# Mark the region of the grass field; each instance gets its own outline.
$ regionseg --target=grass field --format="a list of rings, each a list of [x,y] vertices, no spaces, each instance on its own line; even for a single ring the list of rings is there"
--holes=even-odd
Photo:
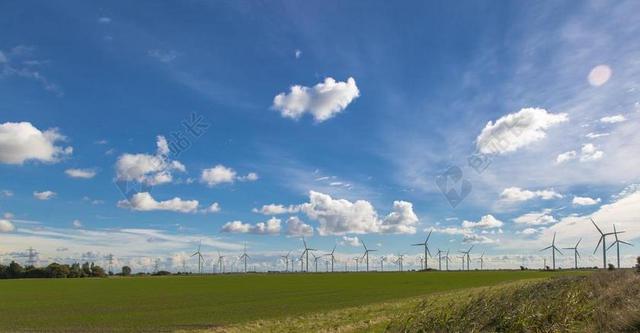
[[[440,291],[486,286],[508,281],[549,277],[560,273],[529,271],[472,271],[468,272],[343,273],[329,274],[249,274],[245,275],[140,277],[97,279],[64,279],[0,280],[0,331],[75,331],[79,332],[104,331],[162,331],[200,329],[264,319],[281,318],[364,305],[418,296]]]

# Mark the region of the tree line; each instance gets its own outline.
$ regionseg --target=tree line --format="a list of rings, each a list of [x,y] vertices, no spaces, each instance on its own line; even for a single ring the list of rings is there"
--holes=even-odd
[[[107,274],[103,268],[93,263],[86,262],[82,264],[76,263],[70,265],[64,264],[52,263],[47,266],[43,267],[27,266],[23,267],[18,263],[13,261],[8,265],[4,265],[0,264],[0,279],[36,278],[72,278],[95,277],[106,277]]]

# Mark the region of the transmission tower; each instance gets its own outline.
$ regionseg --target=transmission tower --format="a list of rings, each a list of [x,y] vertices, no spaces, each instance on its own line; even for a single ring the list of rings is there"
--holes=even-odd
[[[27,257],[28,255],[27,263],[26,261],[27,266],[35,266],[37,260],[36,260],[38,253],[31,247],[27,250],[28,252]]]
[[[114,272],[112,271],[113,261],[114,259],[113,254],[110,254],[106,256],[105,259],[107,259],[108,263],[108,272]]]

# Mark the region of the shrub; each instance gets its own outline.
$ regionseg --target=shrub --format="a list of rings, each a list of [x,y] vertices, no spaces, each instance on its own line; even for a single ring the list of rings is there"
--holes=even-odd
[[[609,270],[611,271],[616,269],[615,265],[614,265],[610,263],[608,265],[608,270]]]

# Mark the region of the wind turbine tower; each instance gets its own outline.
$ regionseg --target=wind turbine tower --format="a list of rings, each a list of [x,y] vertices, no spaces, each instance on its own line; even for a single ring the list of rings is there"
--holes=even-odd
[[[196,256],[197,254],[198,258],[198,273],[201,274],[202,272],[202,264],[201,264],[203,257],[200,251],[201,249],[201,243],[200,243],[196,252],[191,255],[191,257]]]

